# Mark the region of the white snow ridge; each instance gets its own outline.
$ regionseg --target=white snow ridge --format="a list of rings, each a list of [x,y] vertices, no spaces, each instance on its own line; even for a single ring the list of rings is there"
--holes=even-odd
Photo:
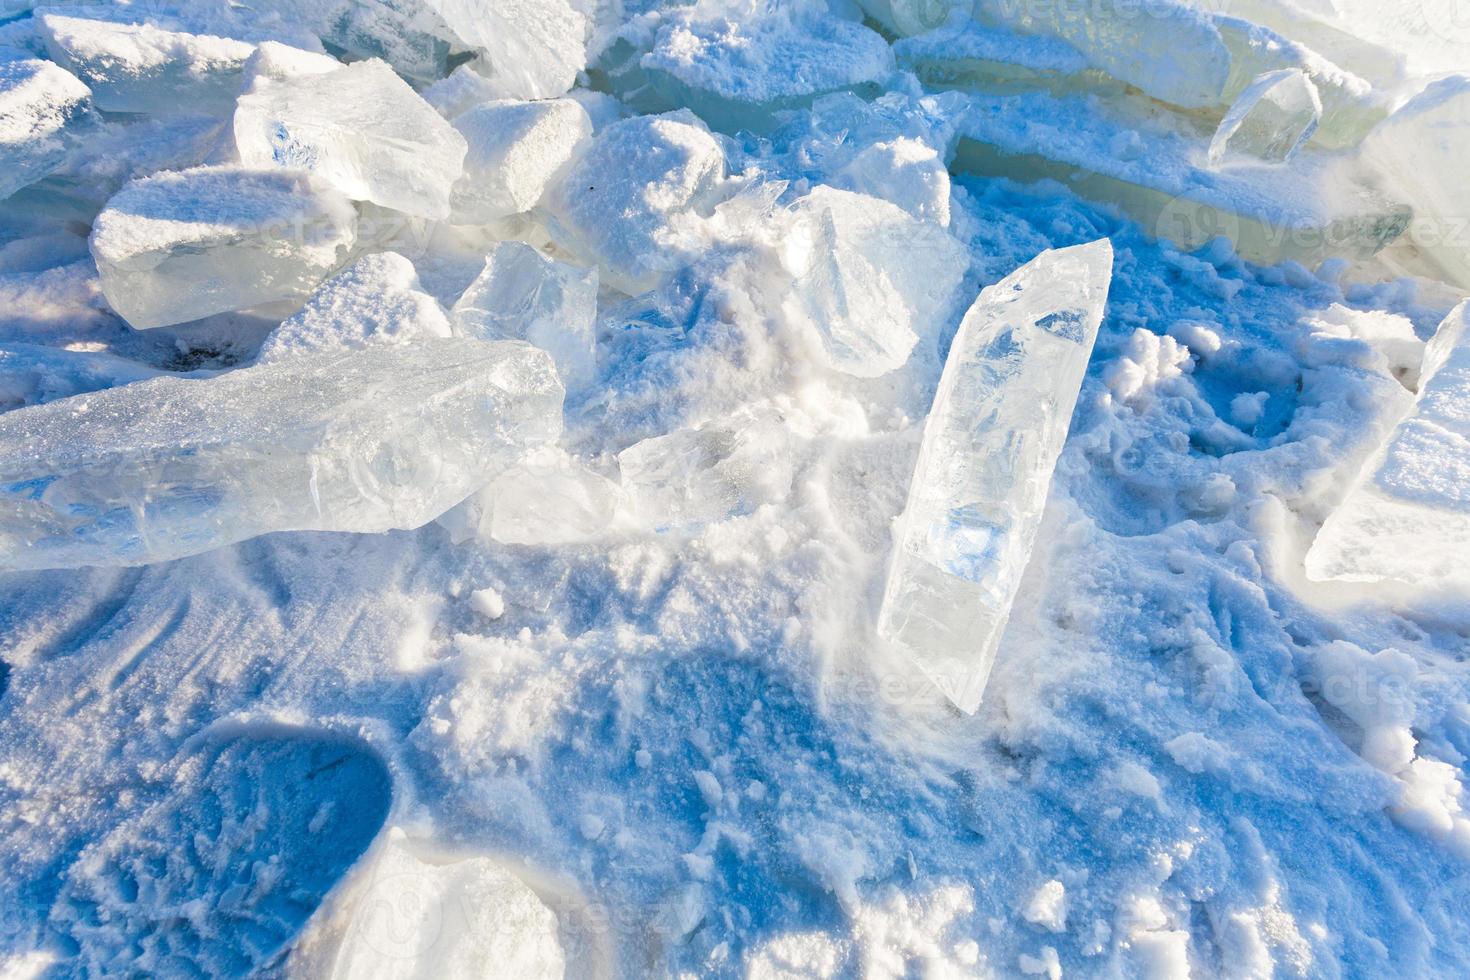
[[[977,978],[1456,977],[1470,975],[1470,153],[1470,23],[1464,0],[250,0],[0,0],[0,978]]]

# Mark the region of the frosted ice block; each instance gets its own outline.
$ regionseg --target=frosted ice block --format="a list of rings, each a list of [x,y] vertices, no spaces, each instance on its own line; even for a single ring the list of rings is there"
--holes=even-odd
[[[925,430],[907,504],[900,522],[878,623],[879,636],[909,656],[960,710],[972,713],[980,703],[1046,504],[1049,488],[1104,311],[1111,280],[1112,248],[1106,239],[1085,245],[1048,251],[980,294],[955,336]]]
[[[77,133],[93,123],[91,92],[84,83],[57,65],[37,59],[0,60],[0,201],[8,198],[17,191],[51,174],[64,163]]]
[[[1359,482],[1326,521],[1305,558],[1310,579],[1367,582],[1395,580],[1423,587],[1470,588],[1470,303],[1462,303],[1446,319],[1425,351],[1418,397],[1413,408],[1366,467]]]
[[[187,556],[271,532],[293,530],[380,532],[426,524],[490,480],[532,447],[560,436],[562,390],[548,356],[527,344],[438,337],[408,346],[374,346],[353,352],[317,354],[227,373],[207,380],[154,379],[0,415],[0,568],[37,568],[142,564]]]

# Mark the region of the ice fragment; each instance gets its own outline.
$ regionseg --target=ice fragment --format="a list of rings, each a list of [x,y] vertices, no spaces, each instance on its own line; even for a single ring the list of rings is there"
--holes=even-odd
[[[77,135],[94,122],[90,89],[77,78],[55,64],[37,59],[0,60],[0,200],[6,199],[22,188],[49,175],[64,163]]]

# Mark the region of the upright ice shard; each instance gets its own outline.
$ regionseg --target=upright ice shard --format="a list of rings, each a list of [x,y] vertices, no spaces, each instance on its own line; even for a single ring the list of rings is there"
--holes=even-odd
[[[300,303],[345,260],[354,242],[357,215],[350,202],[300,172],[219,167],[160,174],[132,182],[110,200],[93,225],[91,248],[109,306],[137,329],[160,327],[272,303]]]
[[[1324,524],[1306,557],[1307,573],[1310,579],[1367,582],[1394,580],[1421,587],[1470,588],[1470,426],[1470,301],[1457,307],[1443,323],[1425,351],[1417,403],[1366,467],[1360,482]]]
[[[955,337],[928,421],[905,512],[901,518],[878,625],[879,635],[912,658],[956,706],[969,713],[978,707],[1043,514],[1053,471],[1062,447],[1104,309],[1111,280],[1112,248],[1106,239],[1094,243],[1046,252],[980,294]]]
[[[290,530],[377,532],[426,524],[517,461],[528,447],[554,440],[560,433],[562,390],[548,356],[526,344],[437,337],[407,346],[374,346],[353,352],[317,354],[230,372],[208,380],[154,379],[0,415],[0,567],[22,569],[141,564],[187,556],[270,532]]]
[[[93,122],[91,93],[85,84],[57,65],[38,59],[22,58],[11,60],[0,59],[0,200],[6,199],[22,188],[49,175],[65,162],[75,134]]]
[[[1222,162],[1227,152],[1241,152],[1267,161],[1286,162],[1311,138],[1322,117],[1322,105],[1315,84],[1299,69],[1283,69],[1263,74],[1243,92],[1222,120],[1210,144],[1208,154],[1211,164]]]

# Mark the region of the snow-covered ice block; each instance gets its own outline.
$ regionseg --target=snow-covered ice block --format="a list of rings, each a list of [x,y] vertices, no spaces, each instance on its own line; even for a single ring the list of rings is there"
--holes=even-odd
[[[560,246],[590,263],[598,263],[605,282],[632,295],[652,288],[670,268],[669,248],[670,224],[697,207],[719,185],[725,174],[725,157],[720,145],[691,113],[680,112],[657,116],[642,116],[616,122],[602,129],[547,193],[543,205],[554,220],[551,229]]]
[[[323,74],[308,74],[258,85],[239,99],[234,118],[234,132],[241,159],[246,165],[307,170],[355,200],[369,201],[410,214],[438,219],[450,216],[451,189],[462,174],[467,148],[464,138],[384,62],[366,60]]]
[[[22,188],[49,175],[64,163],[78,133],[94,123],[91,94],[87,86],[67,71],[50,62],[26,58],[0,61],[0,200],[6,199]]]
[[[955,337],[928,420],[906,507],[900,522],[878,623],[879,635],[915,661],[957,707],[971,713],[978,707],[1040,525],[1050,485],[1104,310],[1111,282],[1112,248],[1106,239],[1094,243],[1046,252],[980,294]]]
[[[409,344],[428,337],[448,337],[452,333],[448,319],[436,300],[423,290],[413,263],[398,253],[384,252],[368,255],[328,281],[309,299],[305,307],[274,330],[262,345],[258,360],[262,363],[314,353],[351,350],[374,344]]]
[[[330,55],[309,51],[273,41],[267,41],[258,46],[247,61],[242,70],[242,90],[247,94],[270,84],[304,76],[326,74],[341,68],[343,64]]]
[[[588,21],[578,6],[563,0],[421,0],[438,15],[464,47],[479,52],[484,73],[495,84],[495,97],[513,99],[542,99],[561,96],[571,89],[578,73],[586,67]]]
[[[170,31],[148,24],[114,23],[46,13],[39,17],[40,31],[50,57],[89,85],[96,107],[111,112],[163,114],[181,112],[225,115],[232,110],[240,91],[244,65],[255,51],[254,45],[238,40]]]
[[[1470,182],[1465,181],[1465,166],[1470,157],[1470,74],[1448,76],[1430,84],[1371,132],[1362,147],[1362,159],[1377,175],[1390,195],[1414,208],[1410,237],[1416,247],[1438,266],[1437,273],[1462,286],[1470,286]]]
[[[539,202],[547,187],[592,133],[592,122],[581,105],[569,98],[532,102],[498,100],[474,107],[454,118],[453,125],[465,139],[469,148],[463,174],[452,193],[452,221],[462,224],[484,223],[529,210]]]
[[[568,390],[581,389],[593,381],[596,374],[596,327],[598,279],[596,269],[586,269],[548,258],[531,246],[517,241],[499,242],[486,258],[484,269],[453,307],[453,319],[456,333],[485,340],[511,339],[524,340],[550,353]]]
[[[888,201],[820,185],[792,206],[790,228],[782,237],[781,260],[792,281],[784,308],[794,321],[807,323],[819,336],[828,361],[837,370],[860,377],[879,377],[904,365],[921,335],[933,337],[969,267],[966,248],[935,223],[922,221]]]
[[[155,379],[0,415],[0,567],[35,568],[139,564],[184,557],[263,534],[288,530],[378,532],[426,524],[515,462],[528,447],[555,440],[560,433],[562,391],[549,357],[527,344],[433,337],[416,344],[309,355],[234,371],[207,380]]]
[[[132,326],[140,329],[170,325],[273,303],[301,303],[345,260],[355,240],[356,211],[348,200],[298,171],[208,167],[173,173],[163,173],[132,182],[110,200],[93,225],[91,247],[107,303]]]
[[[1286,162],[1309,140],[1319,124],[1322,114],[1322,105],[1315,84],[1300,69],[1283,69],[1262,75],[1242,93],[1222,120],[1210,144],[1208,155],[1211,163],[1219,163],[1228,152],[1244,153],[1267,161]]]
[[[1470,305],[1468,301],[1452,311],[1426,349],[1415,406],[1365,468],[1360,481],[1324,524],[1306,557],[1307,572],[1310,579],[1367,582],[1395,580],[1423,587],[1470,588]]]
[[[876,95],[878,83],[894,70],[891,48],[881,36],[858,23],[817,12],[794,13],[788,8],[774,7],[755,12],[714,16],[694,8],[671,15],[658,33],[651,51],[641,59],[641,68],[670,106],[689,108],[716,129],[728,132],[743,130],[761,131],[770,127],[778,112],[804,107],[817,95],[844,89]]]

